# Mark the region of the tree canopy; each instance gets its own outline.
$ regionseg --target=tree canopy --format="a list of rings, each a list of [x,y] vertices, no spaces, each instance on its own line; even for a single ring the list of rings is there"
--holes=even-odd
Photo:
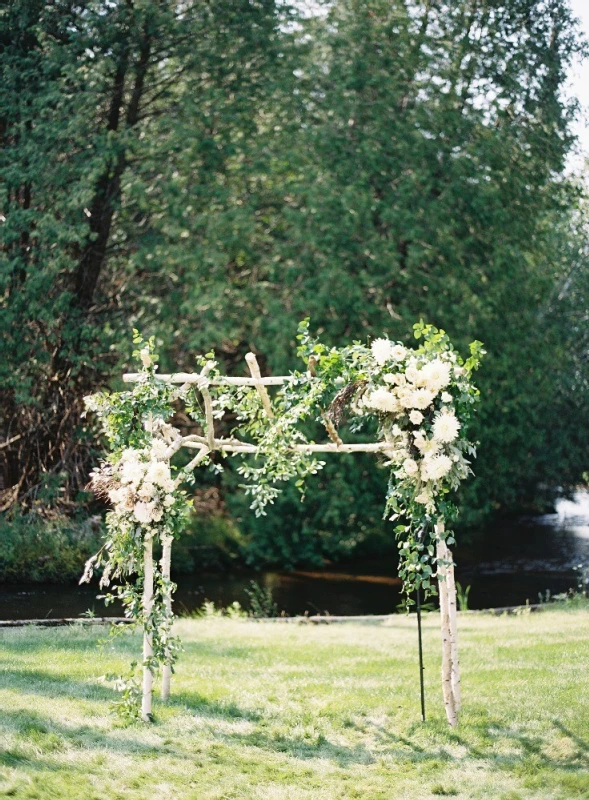
[[[196,354],[214,348],[229,374],[251,347],[264,367],[278,373],[296,367],[295,329],[304,316],[330,345],[384,333],[409,343],[413,324],[421,318],[447,330],[460,348],[473,338],[482,339],[489,354],[479,379],[482,396],[475,437],[480,441],[475,478],[463,492],[462,521],[477,525],[494,513],[539,508],[583,479],[588,442],[586,298],[588,277],[585,206],[580,190],[565,172],[575,106],[563,92],[569,62],[584,48],[566,0],[461,0],[452,4],[435,0],[333,0],[310,11],[269,0],[228,2],[12,0],[0,10],[2,188],[0,424],[3,507],[76,508],[90,500],[83,492],[91,462],[101,447],[94,420],[82,418],[82,396],[115,382],[130,358],[132,326],[157,335],[164,368],[194,369]],[[328,465],[301,505],[287,492],[261,521],[247,515],[231,469],[205,477],[199,491],[215,489],[214,513],[231,517],[245,536],[250,560],[289,564],[350,552],[369,537],[382,544],[387,532],[379,511],[385,475],[360,458]]]

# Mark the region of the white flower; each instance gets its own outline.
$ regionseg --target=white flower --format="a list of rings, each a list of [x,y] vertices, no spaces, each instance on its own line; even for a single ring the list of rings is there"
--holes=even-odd
[[[428,506],[433,509],[433,496],[429,490],[425,489],[415,497],[415,502]]]
[[[140,358],[143,365],[146,369],[152,365],[153,361],[148,348],[147,347],[140,350]]]
[[[409,418],[412,424],[419,425],[423,420],[423,415],[420,411],[416,410],[412,410],[409,415]]]
[[[125,510],[130,510],[133,506],[132,498],[133,498],[132,492],[126,487],[120,487],[109,491],[108,494],[110,501],[117,507],[117,511],[121,512]]]
[[[97,401],[97,396],[95,395],[84,396],[83,400],[85,407],[88,411],[97,411],[99,407],[99,403]]]
[[[414,384],[415,384],[419,378],[420,372],[414,364],[410,364],[405,371],[406,380]]]
[[[172,506],[174,503],[174,496],[171,494],[167,494],[164,498],[163,503],[164,507],[168,508]]]
[[[152,512],[152,516],[151,517],[153,522],[158,522],[162,519],[163,513],[163,511],[161,507],[157,506],[155,506]]]
[[[451,365],[442,361],[441,359],[435,359],[424,366],[421,371],[423,380],[425,386],[435,393],[447,386],[450,381]]]
[[[441,395],[441,399],[443,403],[451,403],[453,399],[452,395],[448,392],[443,392]]]
[[[392,355],[393,345],[388,339],[382,338],[378,338],[373,341],[371,345],[371,349],[373,357],[377,364],[381,366],[391,359]]]
[[[144,477],[146,465],[136,460],[129,460],[124,462],[121,471],[121,481],[125,484],[131,484],[136,487]]]
[[[392,373],[387,373],[382,376],[382,377],[385,382],[389,384],[392,384],[396,382],[396,375]]]
[[[138,492],[138,496],[143,500],[151,500],[155,493],[155,486],[151,483],[144,482],[142,486]]]
[[[410,406],[419,409],[425,409],[433,402],[435,395],[433,392],[425,388],[418,388],[413,391]]]
[[[408,476],[412,476],[417,474],[419,467],[416,461],[410,458],[406,458],[403,462],[403,468],[405,472]]]
[[[445,411],[435,416],[433,428],[433,438],[437,441],[447,443],[454,441],[457,437],[461,426],[460,422],[452,412]]]
[[[392,346],[391,354],[391,358],[395,361],[401,361],[405,358],[407,351],[405,347],[399,344]]]
[[[154,513],[156,509],[155,503],[137,502],[134,507],[134,515],[137,521],[143,524],[149,524],[154,518]]]
[[[165,460],[168,452],[168,446],[161,440],[157,439],[153,441],[151,447],[150,452],[152,459],[158,461]]]
[[[166,492],[173,492],[176,487],[176,483],[171,477],[165,481],[161,484],[161,488]]]
[[[365,404],[370,407],[385,413],[394,413],[400,411],[399,403],[395,395],[383,388],[379,388],[372,392],[369,397],[365,400]]]
[[[427,438],[423,430],[417,430],[414,435],[414,441],[415,445],[422,455],[432,455],[438,452],[440,448],[439,442],[435,440],[431,440]]]
[[[170,468],[168,464],[162,461],[152,461],[149,465],[146,475],[146,481],[163,487],[170,479]]]
[[[458,367],[454,367],[454,373],[455,377],[462,377],[465,373],[465,369],[461,367],[457,366]]]
[[[435,455],[432,455],[424,459],[421,470],[422,476],[425,481],[431,480],[435,481],[439,480],[449,473],[452,467],[452,462],[451,458],[443,454],[439,454]]]

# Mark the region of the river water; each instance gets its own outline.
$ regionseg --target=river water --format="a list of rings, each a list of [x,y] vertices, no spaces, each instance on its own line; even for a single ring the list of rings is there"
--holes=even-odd
[[[538,602],[538,595],[557,594],[576,587],[578,576],[575,567],[589,564],[589,492],[578,492],[573,500],[558,501],[555,514],[521,519],[492,527],[473,547],[461,546],[455,551],[457,580],[465,587],[470,586],[469,608],[476,609]],[[320,570],[299,570],[292,572],[258,572],[242,570],[230,574],[204,573],[179,577],[174,609],[179,614],[194,612],[207,600],[224,607],[237,600],[244,608],[249,606],[248,590],[252,581],[271,590],[273,599],[280,611],[289,615],[323,613],[339,615],[382,614],[394,612],[399,600],[400,583],[395,573],[396,563],[390,562],[347,564]],[[117,615],[121,609],[111,605],[106,610],[95,587],[57,586],[40,586],[24,590],[0,585],[0,619],[19,619],[76,617],[90,610],[99,615]]]

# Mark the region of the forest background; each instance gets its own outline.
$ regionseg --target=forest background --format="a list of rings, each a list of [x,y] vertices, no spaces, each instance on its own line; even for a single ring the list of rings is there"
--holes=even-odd
[[[196,355],[213,349],[227,374],[243,374],[245,352],[256,351],[263,373],[283,374],[296,367],[296,325],[306,316],[325,342],[336,345],[386,334],[411,346],[413,324],[421,318],[445,329],[462,350],[474,338],[484,341],[488,354],[478,378],[482,396],[472,436],[480,442],[475,474],[460,495],[462,535],[475,536],[498,515],[548,510],[556,497],[579,485],[588,466],[589,422],[587,301],[589,286],[586,196],[581,179],[567,172],[577,106],[565,91],[568,70],[587,48],[566,0],[336,0],[307,7],[269,0],[11,0],[0,9],[1,250],[0,255],[0,468],[1,474],[0,579],[63,579],[75,576],[97,540],[104,508],[85,490],[90,469],[100,459],[102,443],[93,418],[84,418],[82,397],[103,388],[121,388],[120,374],[130,367],[133,327],[156,336],[163,370],[196,370]],[[243,561],[287,567],[355,555],[391,553],[395,539],[381,515],[387,475],[370,456],[343,456],[327,462],[301,502],[296,488],[287,487],[265,518],[251,515],[230,460],[197,479],[194,516],[183,565]],[[186,429],[191,421],[179,411],[175,422]]]

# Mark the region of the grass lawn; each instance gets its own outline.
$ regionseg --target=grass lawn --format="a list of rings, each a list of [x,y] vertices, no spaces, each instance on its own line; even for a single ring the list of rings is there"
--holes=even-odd
[[[128,635],[97,648],[106,631],[97,627],[0,630],[0,797],[101,800],[123,798],[310,800],[424,798],[447,796],[472,799],[589,798],[589,611],[558,610],[512,617],[461,615],[459,621],[463,682],[463,710],[460,726],[454,731],[446,726],[440,689],[438,614],[425,615],[424,630],[428,721],[420,723],[415,619],[397,616],[384,623],[310,626],[221,619],[183,620],[176,625],[185,647],[173,684],[173,697],[166,707],[155,703],[156,725],[124,725],[108,710],[115,693],[100,677],[108,672],[123,671],[140,646],[137,634]]]

